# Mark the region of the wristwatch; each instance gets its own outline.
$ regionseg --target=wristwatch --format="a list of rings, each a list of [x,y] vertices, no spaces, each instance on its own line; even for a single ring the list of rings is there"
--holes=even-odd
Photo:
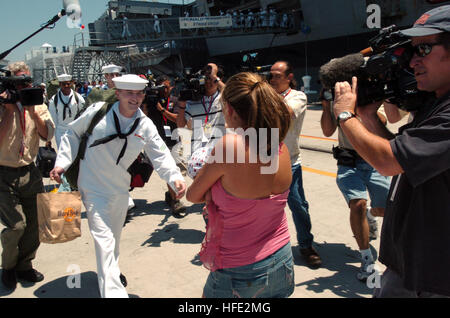
[[[346,111],[339,113],[337,120],[338,118],[338,122],[345,121],[353,117],[356,117],[356,115],[350,112]]]

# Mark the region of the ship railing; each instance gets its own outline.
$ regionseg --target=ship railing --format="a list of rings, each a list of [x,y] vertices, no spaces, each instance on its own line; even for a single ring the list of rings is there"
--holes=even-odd
[[[144,19],[130,19],[126,20],[118,19],[104,21],[105,32],[90,32],[89,37],[90,45],[95,46],[105,46],[119,44],[141,43],[148,42],[163,42],[173,40],[233,36],[269,33],[291,33],[300,31],[301,19],[301,14],[299,10],[294,10],[289,12],[284,12],[273,15],[268,14],[264,15],[258,15],[260,14],[231,16],[231,24],[226,27],[188,28],[180,28],[180,20],[178,17],[174,18]],[[84,46],[87,42],[85,37],[81,37],[80,41]]]

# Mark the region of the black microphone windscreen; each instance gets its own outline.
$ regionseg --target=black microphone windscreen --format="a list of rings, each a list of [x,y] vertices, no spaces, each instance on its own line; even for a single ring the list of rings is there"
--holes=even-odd
[[[327,89],[334,88],[336,82],[348,81],[350,84],[352,76],[357,76],[359,69],[364,63],[364,56],[360,53],[353,53],[340,58],[335,58],[331,60],[327,63],[321,66],[319,70],[319,77],[323,87]]]

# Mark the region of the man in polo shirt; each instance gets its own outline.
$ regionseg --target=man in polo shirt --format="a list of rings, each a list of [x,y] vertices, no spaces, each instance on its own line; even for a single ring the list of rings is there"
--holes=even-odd
[[[36,195],[44,191],[41,174],[33,163],[37,155],[39,144],[39,139],[50,141],[53,136],[55,127],[46,105],[27,106],[23,107],[19,102],[15,104],[0,104],[0,219],[5,228],[1,233],[2,253],[2,283],[9,289],[15,289],[17,282],[17,278],[32,282],[38,282],[43,280],[44,276],[32,267],[32,261],[40,244],[38,230]],[[18,62],[9,66],[9,70],[16,76],[30,76],[30,70],[24,62]],[[31,83],[16,84],[16,89],[20,90],[31,86]],[[7,92],[3,92],[1,98],[8,99]]]
[[[450,296],[450,253],[450,112],[450,4],[432,9],[421,16],[410,29],[400,31],[411,39],[411,43],[414,53],[409,65],[414,71],[418,89],[434,93],[435,99],[421,106],[415,111],[413,121],[400,128],[399,133],[394,136],[380,122],[376,114],[381,102],[356,108],[357,93],[357,78],[353,77],[351,86],[348,82],[340,82],[335,84],[335,106],[334,111],[346,136],[359,154],[383,175],[395,176],[392,181],[385,212],[381,236],[379,260],[387,267],[375,292],[375,297],[409,297],[413,298]],[[354,115],[355,111],[371,128],[376,134],[371,133]]]
[[[130,181],[131,177],[127,170],[143,149],[146,153],[159,176],[170,185],[177,195],[177,200],[184,195],[186,187],[184,179],[169,150],[159,135],[155,126],[140,108],[145,96],[145,88],[148,82],[136,75],[125,75],[114,79],[116,94],[118,100],[94,129],[87,142],[85,157],[80,163],[80,170],[78,180],[78,185],[87,214],[90,230],[94,240],[97,260],[98,281],[101,297],[128,297],[125,287],[126,281],[119,268],[119,246],[121,234],[127,211]],[[68,168],[75,157],[80,141],[80,137],[87,129],[93,117],[105,103],[99,102],[88,108],[81,117],[69,125],[69,130],[63,137],[54,168],[50,173],[50,177],[59,182],[61,174]]]
[[[178,128],[183,128],[187,124],[189,128],[193,130],[191,141],[191,154],[201,147],[212,146],[216,140],[220,139],[225,132],[225,120],[222,112],[221,91],[225,85],[218,76],[219,69],[215,63],[209,63],[205,68],[205,72],[206,78],[204,95],[197,101],[190,100],[186,102],[179,100],[177,124]]]

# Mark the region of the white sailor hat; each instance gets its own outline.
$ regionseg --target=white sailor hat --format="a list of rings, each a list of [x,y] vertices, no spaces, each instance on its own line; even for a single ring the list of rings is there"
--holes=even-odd
[[[111,64],[103,67],[102,66],[102,71],[104,74],[121,73],[123,67],[119,66],[112,64]]]
[[[130,90],[144,90],[147,85],[149,81],[142,78],[137,75],[132,74],[128,74],[120,77],[117,77],[113,79],[114,84],[117,89]]]
[[[62,75],[58,75],[57,78],[59,82],[68,82],[72,80],[72,75],[64,74],[60,74]]]

